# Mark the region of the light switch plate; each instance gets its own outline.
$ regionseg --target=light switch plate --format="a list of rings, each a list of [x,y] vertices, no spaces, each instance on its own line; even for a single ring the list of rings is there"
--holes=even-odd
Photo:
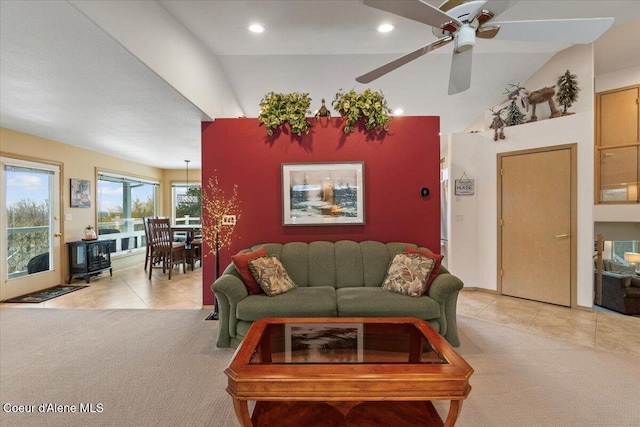
[[[222,225],[232,226],[236,224],[236,215],[223,215],[222,218]]]

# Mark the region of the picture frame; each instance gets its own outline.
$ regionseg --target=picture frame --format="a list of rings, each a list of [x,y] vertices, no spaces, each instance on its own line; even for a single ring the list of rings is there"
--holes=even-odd
[[[70,207],[75,208],[91,208],[91,184],[89,180],[78,179],[70,178]]]
[[[336,163],[282,163],[282,186],[283,226],[348,225],[365,225],[364,186],[364,162],[338,162]]]
[[[363,323],[286,323],[285,328],[285,363],[296,363],[296,358],[302,358],[305,363],[364,363],[364,336]]]

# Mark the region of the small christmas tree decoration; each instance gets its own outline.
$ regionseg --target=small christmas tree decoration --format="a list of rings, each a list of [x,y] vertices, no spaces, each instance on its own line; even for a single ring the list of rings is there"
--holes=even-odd
[[[515,99],[512,99],[511,103],[507,108],[507,114],[505,119],[504,119],[506,126],[513,126],[521,124],[525,122],[526,114],[521,111],[517,104]]]
[[[578,93],[580,89],[577,82],[577,77],[575,74],[571,74],[568,69],[562,76],[558,77],[557,83],[558,89],[556,96],[556,100],[563,108],[562,115],[574,114],[566,112],[578,98]]]

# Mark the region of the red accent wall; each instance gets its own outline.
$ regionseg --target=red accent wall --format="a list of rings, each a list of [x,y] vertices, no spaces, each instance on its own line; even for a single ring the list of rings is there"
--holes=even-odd
[[[241,214],[237,223],[231,247],[222,249],[220,255],[220,272],[231,262],[230,257],[240,250],[259,243],[320,240],[335,241],[346,239],[358,241],[368,240],[412,242],[440,252],[440,186],[439,117],[395,117],[387,134],[376,135],[361,129],[347,136],[342,133],[342,118],[309,119],[312,124],[309,134],[301,137],[278,131],[271,137],[266,136],[266,129],[254,118],[220,119],[202,124],[202,189],[206,189],[209,178],[217,174],[220,186],[228,197],[233,194],[233,185],[237,183]],[[365,225],[308,226],[282,226],[282,211],[281,163],[340,162],[345,161],[364,161],[365,211]],[[203,259],[203,304],[208,305],[215,303],[210,287],[215,278],[215,260],[212,254]],[[424,187],[430,188],[430,196],[422,197],[419,190]]]

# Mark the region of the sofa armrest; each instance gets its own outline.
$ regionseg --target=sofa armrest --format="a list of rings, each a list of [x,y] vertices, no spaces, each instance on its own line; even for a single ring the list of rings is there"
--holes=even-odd
[[[242,280],[233,274],[223,274],[210,286],[215,295],[218,304],[218,320],[219,318],[217,345],[219,347],[230,347],[231,336],[236,337],[236,328],[238,321],[236,317],[236,309],[237,303],[248,296],[248,291]]]
[[[240,301],[248,296],[248,290],[241,279],[232,274],[222,274],[211,286],[212,291],[217,294],[221,293],[225,295],[231,305],[235,306]]]
[[[460,345],[457,329],[457,300],[459,292],[463,287],[463,282],[457,277],[449,273],[441,273],[434,280],[429,289],[427,295],[439,303],[441,312],[445,315],[440,317],[440,321],[441,333],[452,346],[456,347]]]
[[[428,296],[442,304],[446,303],[447,299],[453,293],[462,289],[463,287],[463,282],[457,277],[449,273],[440,273],[431,284],[428,291]]]

